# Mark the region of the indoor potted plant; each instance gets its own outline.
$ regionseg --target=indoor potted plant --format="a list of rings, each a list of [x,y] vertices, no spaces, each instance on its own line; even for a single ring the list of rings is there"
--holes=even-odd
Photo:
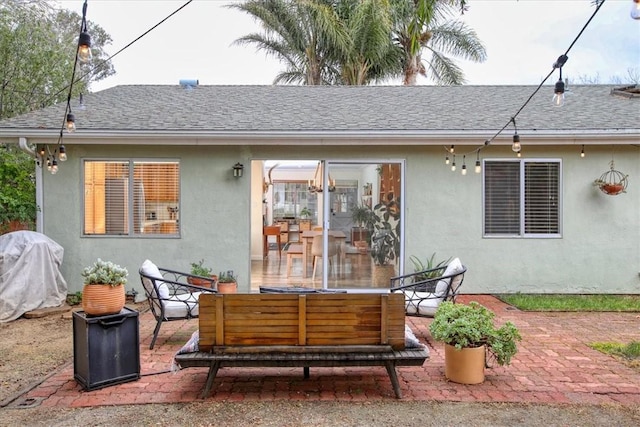
[[[204,266],[204,259],[202,259],[198,262],[191,263],[191,276],[187,278],[187,282],[194,285],[203,287],[207,287],[212,288],[218,276],[212,274],[212,269]],[[211,278],[212,280],[206,279]]]
[[[352,220],[355,225],[352,229],[351,234],[352,232],[351,238],[352,242],[360,242],[364,241],[368,245],[370,238],[369,229],[371,225],[373,213],[369,207],[363,204],[357,204],[351,210]]]
[[[514,323],[507,322],[498,329],[494,323],[494,313],[490,310],[476,302],[471,302],[467,305],[446,301],[441,303],[435,314],[434,319],[429,328],[434,340],[445,342],[445,376],[452,381],[464,384],[477,384],[484,381],[484,369],[487,364],[486,358],[487,354],[500,365],[508,365],[513,357],[517,352],[517,342],[522,339]]]
[[[237,277],[232,270],[229,270],[225,272],[220,272],[218,276],[217,289],[219,293],[237,293]]]
[[[395,276],[395,265],[400,253],[400,227],[399,214],[396,210],[392,210],[386,205],[382,203],[375,206],[372,212],[369,220],[372,227],[371,244],[370,254],[373,261],[373,275],[372,279],[374,287],[382,287],[389,286],[391,277]]]
[[[125,302],[125,286],[127,282],[128,270],[110,261],[104,261],[99,258],[94,264],[85,268],[81,274],[84,279],[84,285],[82,295],[82,305],[84,312],[88,315],[96,316],[101,315],[116,314],[120,312],[124,306]]]

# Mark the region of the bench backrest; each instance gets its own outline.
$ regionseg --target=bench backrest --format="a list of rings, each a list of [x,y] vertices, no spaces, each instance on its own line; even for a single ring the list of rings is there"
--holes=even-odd
[[[204,294],[200,296],[200,314],[199,319],[200,347],[201,351],[212,351],[226,347],[263,346],[299,347],[304,346],[341,348],[339,346],[389,346],[396,350],[404,350],[405,318],[404,296],[400,294],[319,294]]]

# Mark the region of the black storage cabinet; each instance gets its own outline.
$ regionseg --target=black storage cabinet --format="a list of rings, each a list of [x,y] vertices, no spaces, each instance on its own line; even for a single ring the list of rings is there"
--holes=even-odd
[[[87,390],[93,390],[112,385],[140,379],[140,355],[138,313],[137,311],[124,307],[119,314],[100,316],[88,316],[83,311],[73,312],[74,370],[74,378]]]

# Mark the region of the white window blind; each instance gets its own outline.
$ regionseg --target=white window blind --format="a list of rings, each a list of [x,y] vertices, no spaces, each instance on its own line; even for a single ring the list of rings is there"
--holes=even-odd
[[[179,235],[179,163],[174,161],[90,161],[84,162],[84,235],[111,235],[126,236],[146,234],[167,235]]]
[[[558,236],[560,232],[560,161],[523,160],[509,161],[498,160],[494,161],[484,160],[484,236],[521,236],[525,237],[544,236]]]

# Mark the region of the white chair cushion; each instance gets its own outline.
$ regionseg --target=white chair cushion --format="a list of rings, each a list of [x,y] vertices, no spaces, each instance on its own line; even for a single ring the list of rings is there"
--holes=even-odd
[[[141,267],[142,272],[146,275],[151,277],[156,278],[162,279],[163,277],[158,268],[154,263],[147,259],[143,263]],[[169,298],[169,288],[164,282],[156,280],[156,284],[158,287],[159,298],[164,299]]]
[[[459,258],[454,258],[447,266],[442,276],[447,276],[462,272],[463,267]],[[444,297],[447,289],[449,286],[452,278],[448,278],[438,281],[436,286],[435,293],[439,295]],[[454,281],[451,287],[454,292],[460,284],[462,279],[461,275],[453,277]]]
[[[188,293],[171,296],[168,300],[163,301],[165,317],[169,318],[176,317],[187,317],[188,312],[190,309],[193,316],[197,316],[199,312],[199,305],[198,303],[201,292],[195,292],[193,293]]]
[[[434,293],[410,291],[405,291],[405,306],[406,314],[410,315],[433,316],[443,299],[443,298]]]

